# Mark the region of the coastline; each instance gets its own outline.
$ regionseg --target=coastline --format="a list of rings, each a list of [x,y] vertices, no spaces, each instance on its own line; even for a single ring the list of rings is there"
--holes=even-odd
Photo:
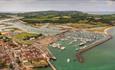
[[[108,29],[109,30],[113,27],[109,27],[105,29],[104,28],[103,35],[104,33],[107,37],[103,39],[97,41],[91,44],[87,47],[83,49],[80,49],[76,54],[77,59],[80,63],[84,63],[84,59],[82,55],[82,54],[91,49],[99,45],[104,43],[109,40],[112,39],[112,35],[108,33]]]
[[[105,29],[104,32],[104,33],[108,35],[108,34],[111,35],[108,33],[108,29],[109,30],[113,27],[109,27]]]

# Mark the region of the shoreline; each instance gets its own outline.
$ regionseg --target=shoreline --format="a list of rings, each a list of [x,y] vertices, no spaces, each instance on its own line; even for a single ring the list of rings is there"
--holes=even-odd
[[[103,35],[104,33],[107,37],[103,39],[97,41],[91,44],[87,47],[83,49],[81,49],[76,53],[76,57],[77,59],[80,63],[84,63],[84,59],[82,55],[82,54],[91,49],[99,45],[104,43],[109,40],[112,39],[112,35],[108,33],[108,29],[109,30],[113,27],[109,27],[107,28],[103,31]]]
[[[104,32],[105,34],[110,35],[108,32],[108,30],[109,30],[113,27],[109,27],[105,29]]]

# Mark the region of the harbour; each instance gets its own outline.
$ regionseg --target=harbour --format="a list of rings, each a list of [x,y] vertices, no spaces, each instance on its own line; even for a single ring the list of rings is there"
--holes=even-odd
[[[115,70],[115,16],[115,0],[101,0],[103,1],[95,0],[71,0],[73,1],[67,0],[35,0],[1,0],[0,3],[0,70]]]
[[[70,45],[65,44],[65,42],[60,42],[64,44],[64,46],[66,46],[65,50],[64,51],[56,49],[52,48],[54,47],[49,47],[49,48],[54,55],[55,55],[57,59],[56,61],[52,61],[52,63],[56,66],[57,70],[63,70],[61,69],[66,70],[76,70],[74,69],[85,70],[83,69],[88,70],[93,70],[91,69],[95,70],[99,69],[97,70],[107,70],[109,69],[114,70],[113,65],[115,62],[113,61],[115,57],[114,54],[114,47],[115,49],[114,44],[115,39],[114,38],[115,33],[113,32],[115,29],[115,27],[111,28],[113,29],[108,30],[108,31],[113,37],[112,39],[106,42],[96,46],[97,47],[90,49],[92,50],[89,50],[82,54],[82,55],[85,60],[85,62],[83,63],[79,63],[78,59],[77,61],[75,56],[76,54],[76,53],[74,45],[72,45],[70,49],[70,46]],[[68,64],[67,61],[68,58],[71,60]],[[45,70],[43,67],[43,69],[39,69],[41,70]],[[111,45],[108,44],[111,42]],[[67,51],[71,51],[71,53],[69,52]],[[47,70],[51,70],[49,69],[45,69]],[[109,51],[107,52],[104,51]],[[111,50],[112,48],[112,52]],[[110,55],[111,54],[113,55]]]
[[[78,30],[66,30],[61,33],[62,34],[57,34],[53,36],[49,36],[45,38],[47,39],[41,40],[40,42],[36,42],[39,44],[40,43],[42,44],[44,41],[45,40],[49,42],[43,45],[44,46],[48,46],[47,52],[48,51],[51,57],[51,58],[52,59],[47,61],[50,64],[48,65],[52,68],[47,67],[46,70],[48,70],[48,69],[49,68],[49,70],[61,70],[61,69],[66,70],[70,68],[72,70],[75,70],[76,68],[76,66],[74,66],[74,69],[72,68],[73,64],[75,65],[80,64],[81,66],[81,63],[84,64],[88,61],[87,60],[85,56],[84,55],[85,53],[83,52],[87,52],[91,50],[89,49],[93,49],[92,48],[97,46],[98,48],[98,45],[102,44],[106,41],[107,41],[112,38],[111,34],[106,33],[108,32],[103,33],[89,32],[91,31],[82,30],[76,29]],[[37,68],[40,70],[44,70],[44,68]],[[61,67],[63,66],[63,68],[59,68]],[[53,58],[55,61],[52,60]],[[67,69],[65,68],[66,66],[67,68]],[[61,60],[62,62],[59,61]],[[106,29],[105,31],[107,31]],[[77,58],[76,56],[77,54]]]

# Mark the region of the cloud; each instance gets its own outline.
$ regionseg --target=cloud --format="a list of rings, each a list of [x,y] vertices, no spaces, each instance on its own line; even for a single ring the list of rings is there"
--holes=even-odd
[[[105,10],[103,11],[114,10],[115,12],[115,0],[0,0],[0,11],[31,11],[36,10],[36,11],[51,10],[71,10],[86,11],[101,11]]]
[[[26,3],[26,2],[28,3],[28,2],[33,2],[38,0],[0,0],[0,2],[4,3],[5,2],[5,3],[16,3],[19,2],[19,3]],[[39,0],[38,1],[39,1]]]
[[[115,4],[115,0],[110,0],[106,1],[109,6],[114,6]]]
[[[115,1],[115,0],[109,0],[111,1]]]
[[[107,1],[107,3],[110,7],[111,6],[113,5],[112,1]]]

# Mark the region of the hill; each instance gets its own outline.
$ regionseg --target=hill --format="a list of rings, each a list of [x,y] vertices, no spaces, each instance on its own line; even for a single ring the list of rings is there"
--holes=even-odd
[[[23,16],[24,18],[22,20],[31,24],[32,22],[32,24],[43,23],[48,23],[59,24],[74,23],[82,23],[95,25],[100,24],[114,25],[115,23],[114,24],[115,18],[115,14],[111,14],[107,15],[108,14],[104,15],[100,15],[92,14],[85,13],[78,11],[41,11],[39,12],[32,12],[22,13],[18,13],[18,16]]]
[[[74,23],[79,24],[84,24],[99,25],[115,25],[115,14],[107,14],[103,15],[105,14],[102,15],[98,14],[100,15],[92,14],[85,13],[78,11],[40,11],[36,12],[32,12],[18,13],[0,13],[0,16],[1,18],[8,17],[7,15],[17,15],[25,18],[21,19],[21,20],[30,24],[35,25],[41,23],[46,23],[59,24],[63,24],[72,23],[76,24]]]

